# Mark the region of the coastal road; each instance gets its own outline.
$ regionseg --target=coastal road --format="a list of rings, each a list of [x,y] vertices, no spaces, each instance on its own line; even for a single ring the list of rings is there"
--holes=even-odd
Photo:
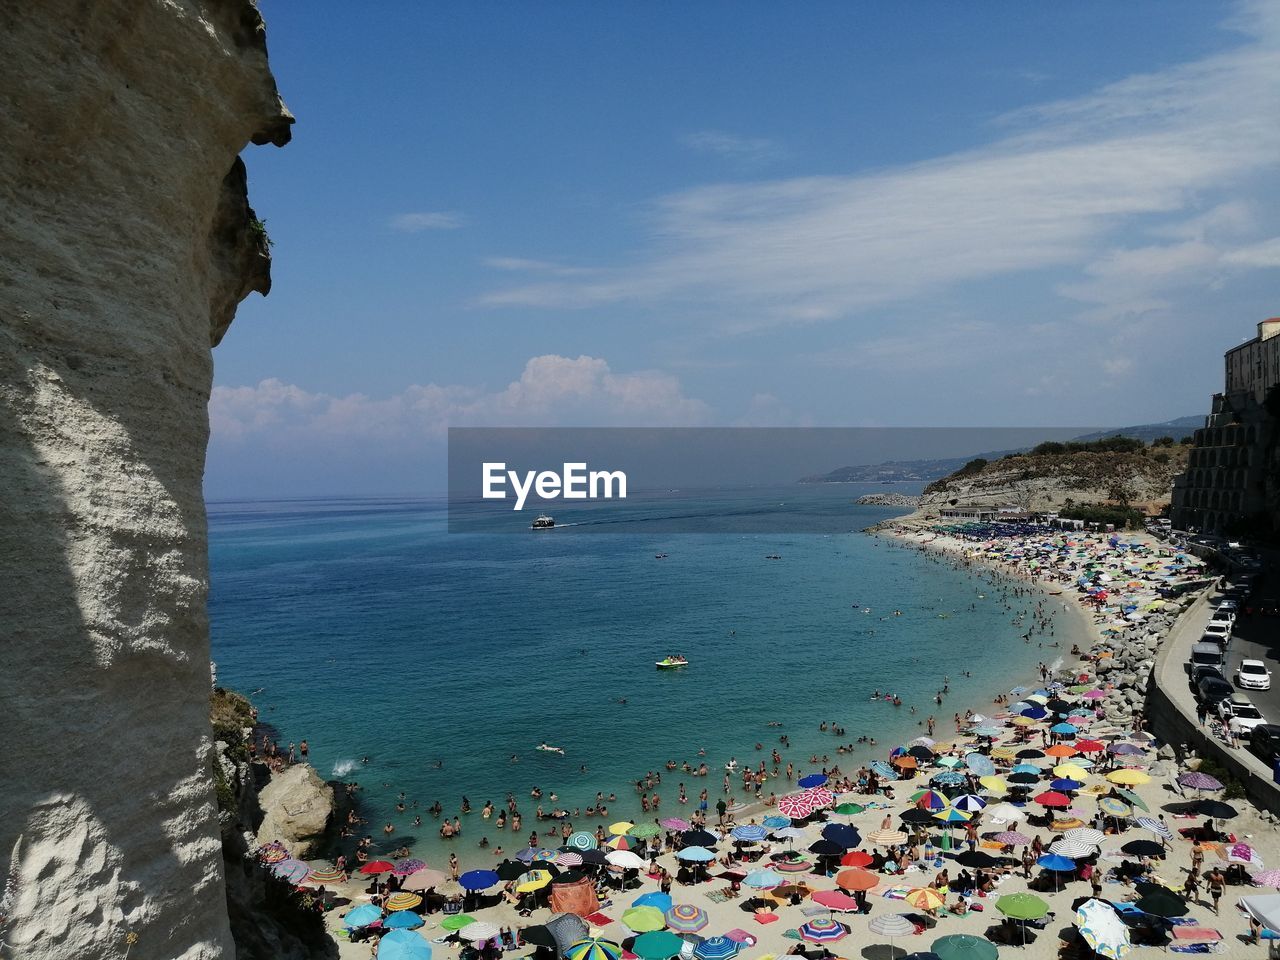
[[[1266,663],[1273,673],[1271,690],[1265,691],[1244,691],[1270,724],[1280,723],[1280,617],[1245,613],[1249,605],[1263,600],[1280,598],[1280,566],[1274,552],[1262,552],[1266,563],[1262,577],[1252,593],[1250,601],[1242,603],[1227,654],[1229,677],[1233,682],[1241,659],[1258,659]]]

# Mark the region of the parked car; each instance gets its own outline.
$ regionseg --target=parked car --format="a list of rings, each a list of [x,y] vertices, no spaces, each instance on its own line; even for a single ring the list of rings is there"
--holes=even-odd
[[[1193,644],[1189,660],[1190,665],[1192,669],[1198,666],[1211,666],[1220,671],[1224,669],[1226,664],[1222,648],[1216,642],[1210,641],[1208,642],[1200,642]]]
[[[1257,690],[1269,690],[1271,685],[1271,672],[1263,661],[1254,659],[1242,659],[1236,675],[1236,683],[1239,688]]]
[[[1280,725],[1261,724],[1252,728],[1250,732],[1250,748],[1270,765],[1280,757]]]
[[[1217,613],[1229,613],[1233,619],[1238,610],[1238,605],[1236,601],[1231,599],[1225,599],[1217,606]]]
[[[1230,636],[1231,632],[1231,624],[1223,621],[1210,621],[1203,630],[1203,639],[1211,639],[1219,643],[1225,643]]]
[[[1233,693],[1234,689],[1230,682],[1214,677],[1206,677],[1198,683],[1196,693],[1199,700],[1211,709],[1216,708],[1218,703],[1230,697]]]
[[[1207,677],[1212,677],[1226,681],[1226,678],[1218,667],[1206,664],[1204,665],[1191,665],[1190,685],[1193,689],[1198,687],[1199,682]]]
[[[1266,722],[1264,717],[1253,703],[1243,693],[1235,693],[1226,699],[1219,702],[1217,708],[1220,717],[1225,721],[1235,720],[1239,729],[1244,730],[1250,730],[1254,727]]]

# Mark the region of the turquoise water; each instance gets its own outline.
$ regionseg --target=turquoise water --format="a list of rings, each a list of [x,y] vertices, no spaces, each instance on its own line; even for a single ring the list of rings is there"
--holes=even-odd
[[[940,736],[952,728],[950,716],[1029,676],[1046,651],[1019,639],[1023,631],[990,583],[912,550],[859,533],[828,535],[644,534],[641,520],[629,535],[586,535],[569,526],[549,533],[447,534],[443,501],[333,500],[210,504],[212,642],[220,684],[252,694],[263,719],[278,728],[282,744],[306,737],[321,775],[359,779],[373,829],[395,822],[394,840],[438,863],[447,843],[468,863],[483,863],[479,837],[519,850],[534,824],[531,786],[559,793],[559,806],[586,808],[599,790],[618,794],[607,821],[640,814],[633,781],[671,759],[696,761],[705,748],[712,775],[704,779],[663,772],[663,815],[680,815],[676,783],[684,781],[693,800],[704,785],[716,800],[726,759],[758,763],[757,741],[770,749],[784,731],[793,742],[784,755],[806,771],[811,753],[853,766],[835,747],[864,733],[880,740],[854,757],[882,756],[893,743],[923,734],[922,719],[935,711]],[[851,532],[902,511],[851,505],[852,497],[880,486],[832,485],[702,495],[699,511],[732,515],[746,500],[759,510],[844,510]],[[459,840],[441,841],[425,808],[438,798],[452,816],[466,794],[475,810]],[[521,835],[501,835],[477,813],[486,799],[500,806],[514,792],[525,818]],[[685,653],[693,664],[674,674],[655,670],[654,661],[671,652]],[[868,699],[876,689],[901,695],[902,708]],[[401,790],[421,807],[398,815],[393,806]],[[931,701],[947,674],[951,692],[940,708]],[[845,726],[842,739],[816,729],[823,720]],[[535,751],[541,741],[564,747],[564,756]],[[1030,608],[1031,600],[1010,597],[1014,609]],[[579,817],[573,824],[594,830],[596,820]],[[413,813],[423,813],[423,827],[411,828]]]

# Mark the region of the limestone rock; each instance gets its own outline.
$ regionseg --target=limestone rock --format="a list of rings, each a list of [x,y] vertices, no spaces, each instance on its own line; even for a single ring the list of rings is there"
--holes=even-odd
[[[304,859],[311,855],[314,846],[326,829],[334,811],[334,792],[332,787],[323,781],[309,764],[296,764],[274,775],[268,785],[260,791],[258,800],[264,816],[257,833],[257,843],[262,844],[275,840],[282,841],[293,856]]]
[[[0,766],[0,884],[9,883],[4,954],[46,960],[222,960],[232,955],[213,780],[207,593],[207,547],[202,485],[212,367],[211,347],[248,289],[265,289],[262,246],[243,246],[254,233],[236,158],[248,142],[284,144],[291,122],[267,65],[262,21],[250,0],[45,0],[0,6],[0,301],[0,638],[0,699],[6,716]]]

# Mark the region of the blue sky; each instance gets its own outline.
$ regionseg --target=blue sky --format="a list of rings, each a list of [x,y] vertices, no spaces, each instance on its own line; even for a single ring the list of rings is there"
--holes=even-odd
[[[413,491],[434,487],[447,425],[1004,425],[1142,422],[1202,411],[1221,380],[1220,353],[1277,310],[1280,17],[1274,5],[1159,2],[1046,4],[864,3],[382,3],[365,8],[262,0],[274,73],[298,124],[289,147],[248,149],[251,199],[276,243],[273,294],[247,301],[218,351],[207,488],[210,495]]]

